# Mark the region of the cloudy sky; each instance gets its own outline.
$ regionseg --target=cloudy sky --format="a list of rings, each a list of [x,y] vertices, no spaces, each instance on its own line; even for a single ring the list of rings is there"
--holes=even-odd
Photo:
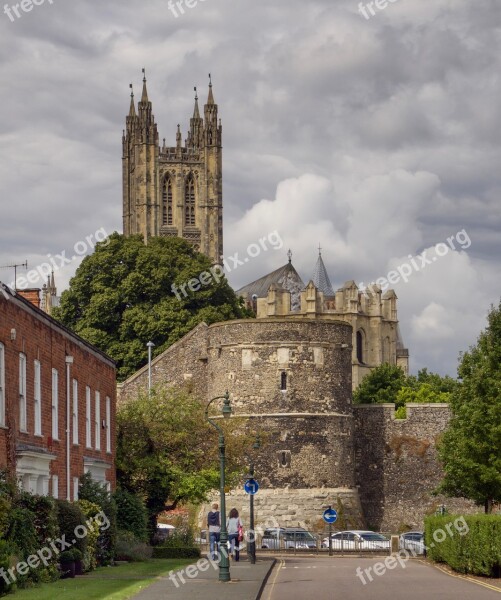
[[[498,303],[501,295],[501,145],[501,2],[497,0],[398,0],[373,13],[355,0],[192,0],[193,8],[171,11],[167,0],[39,0],[40,5],[17,17],[11,1],[0,15],[0,73],[3,90],[0,117],[0,266],[28,260],[31,269],[64,251],[72,257],[74,245],[97,231],[121,231],[121,137],[129,102],[129,82],[140,92],[142,66],[147,68],[149,92],[161,136],[174,146],[177,122],[185,133],[193,105],[193,86],[197,84],[203,99],[207,92],[207,74],[211,71],[223,126],[224,160],[225,254],[245,256],[248,245],[276,229],[283,241],[283,248],[263,253],[229,275],[236,288],[284,264],[289,246],[293,253],[293,262],[305,281],[311,277],[320,245],[334,288],[348,280],[369,283],[396,269],[413,272],[396,283],[402,333],[411,354],[412,372],[424,366],[454,376],[459,352],[475,342],[491,303]],[[78,266],[78,260],[55,273],[61,292]],[[0,270],[0,280],[11,283],[12,270]]]

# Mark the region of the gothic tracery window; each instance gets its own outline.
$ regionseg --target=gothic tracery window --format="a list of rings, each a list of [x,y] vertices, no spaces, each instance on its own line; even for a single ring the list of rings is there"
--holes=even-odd
[[[195,226],[195,187],[193,175],[189,175],[186,180],[185,187],[185,226]]]
[[[170,177],[167,177],[164,182],[163,190],[162,205],[163,214],[162,219],[163,225],[169,226],[173,224],[173,204],[172,183]]]

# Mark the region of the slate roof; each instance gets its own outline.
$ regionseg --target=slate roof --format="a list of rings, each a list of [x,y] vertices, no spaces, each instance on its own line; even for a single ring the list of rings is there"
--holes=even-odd
[[[237,294],[245,297],[250,300],[254,295],[259,298],[263,298],[267,296],[269,288],[273,284],[277,285],[291,293],[291,310],[297,310],[300,305],[300,296],[301,292],[305,287],[304,283],[290,261],[278,269],[253,282],[248,284],[237,291]]]
[[[331,297],[335,295],[324,263],[320,251],[319,254],[312,279],[315,287],[327,297]]]

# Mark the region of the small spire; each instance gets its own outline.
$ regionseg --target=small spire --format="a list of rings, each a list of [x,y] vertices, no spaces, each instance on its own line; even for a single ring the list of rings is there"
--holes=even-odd
[[[287,254],[289,263],[290,265],[292,261],[292,251],[289,249]]]
[[[198,102],[198,98],[197,87],[194,87],[195,95],[195,102],[193,118],[195,119],[199,119],[200,117],[199,107]]]
[[[143,88],[141,102],[144,103],[148,103],[148,98],[147,87],[146,83],[147,83],[146,77],[145,68],[142,69],[143,77]]]
[[[319,291],[323,292],[326,297],[332,297],[335,295],[324,263],[321,254],[322,247],[319,244],[319,254],[312,279],[315,286]]]
[[[177,127],[177,132],[176,136],[177,148],[181,148],[182,142],[182,136],[180,128],[180,124],[178,124]]]
[[[129,87],[130,87],[131,91],[131,100],[129,116],[131,117],[135,117],[136,116],[136,112],[135,108],[134,99],[133,84],[131,83]]]
[[[209,87],[208,104],[211,105],[215,104],[212,88],[212,80],[210,72],[209,74]]]

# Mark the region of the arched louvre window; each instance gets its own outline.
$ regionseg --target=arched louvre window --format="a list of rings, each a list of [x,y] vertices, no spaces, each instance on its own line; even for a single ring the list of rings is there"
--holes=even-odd
[[[356,334],[356,346],[357,358],[359,362],[360,363],[364,363],[364,336],[362,331],[358,331]]]
[[[185,188],[185,225],[190,226],[195,225],[195,186],[194,182],[193,175],[189,175],[186,181]]]
[[[168,226],[173,224],[173,204],[172,183],[170,177],[167,177],[164,182],[162,200],[162,209],[163,215],[162,220],[163,224]]]

